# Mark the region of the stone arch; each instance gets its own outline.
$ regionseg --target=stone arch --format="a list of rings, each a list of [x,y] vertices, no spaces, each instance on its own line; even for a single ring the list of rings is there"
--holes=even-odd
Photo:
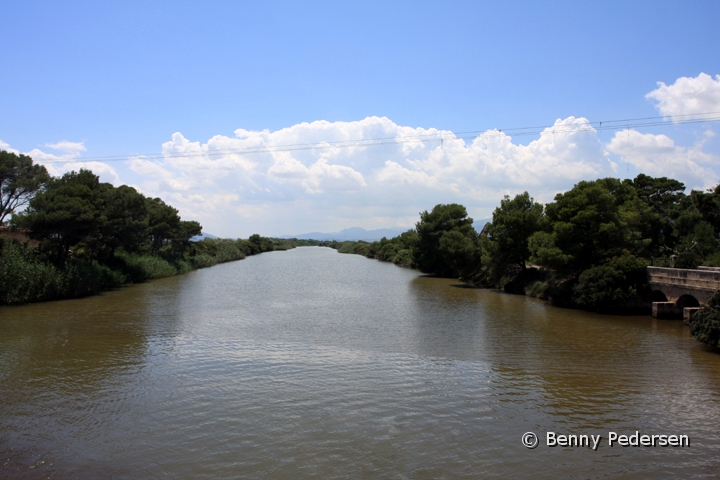
[[[654,302],[665,302],[669,301],[668,297],[661,291],[659,290],[653,290],[651,294],[651,301]]]
[[[683,294],[685,295],[680,296],[676,302],[676,304],[679,308],[692,307],[699,307],[700,303],[694,296],[687,294]]]

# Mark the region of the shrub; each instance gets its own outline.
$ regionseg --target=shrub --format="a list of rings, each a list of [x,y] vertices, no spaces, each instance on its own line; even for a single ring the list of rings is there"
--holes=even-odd
[[[71,259],[60,267],[48,262],[32,247],[14,242],[8,242],[3,245],[0,258],[0,304],[11,305],[58,299],[79,297],[98,293],[103,290],[121,285],[127,281],[127,277],[120,272],[98,263],[80,259]]]
[[[131,283],[140,283],[150,279],[159,278],[170,276],[190,270],[187,265],[181,266],[178,262],[165,259],[161,257],[153,255],[144,255],[119,251],[115,253],[115,264],[128,278]]]
[[[707,306],[702,308],[695,313],[690,324],[690,331],[696,340],[714,347],[720,347],[720,289],[713,294]]]
[[[717,253],[712,254],[705,259],[702,263],[703,265],[708,266],[720,267],[720,252],[715,252]]]
[[[215,263],[221,263],[245,258],[245,254],[237,247],[233,241],[223,241],[218,244],[217,248],[217,252],[215,258]]]
[[[407,267],[413,267],[412,254],[410,249],[403,249],[398,251],[392,260],[393,263],[399,265]]]
[[[203,268],[207,268],[213,266],[217,264],[217,262],[214,257],[206,254],[201,254],[195,256],[190,259],[194,267],[198,269]]]
[[[532,297],[544,299],[547,298],[547,293],[549,289],[549,285],[547,281],[541,281],[539,280],[532,283],[526,290],[526,294]]]
[[[341,243],[338,249],[338,253],[344,253],[351,254],[356,253],[354,247],[355,249],[355,246],[356,242],[351,241],[347,241]]]
[[[10,305],[38,301],[51,298],[61,283],[60,272],[53,265],[44,263],[38,254],[36,250],[15,242],[5,242],[0,253],[0,303]]]
[[[621,256],[615,257],[605,264],[587,269],[580,274],[577,284],[573,288],[573,301],[578,305],[593,310],[606,310],[621,306],[625,302],[644,294],[647,288],[646,273],[647,263],[625,251]]]

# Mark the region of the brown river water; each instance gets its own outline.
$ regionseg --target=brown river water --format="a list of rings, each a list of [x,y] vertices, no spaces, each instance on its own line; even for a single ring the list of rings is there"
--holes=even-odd
[[[646,316],[618,317],[555,308],[535,299],[458,286],[456,281],[420,276],[418,272],[324,248],[311,247],[265,254],[184,275],[123,288],[96,297],[0,309],[0,478],[195,478],[410,478],[717,478],[720,474],[720,356],[701,347],[680,321],[659,321]],[[690,446],[608,446],[609,431],[628,436],[636,432],[651,435],[688,435]],[[566,435],[602,435],[599,447],[546,446],[547,432]],[[528,450],[521,441],[525,432],[537,433],[540,445]]]

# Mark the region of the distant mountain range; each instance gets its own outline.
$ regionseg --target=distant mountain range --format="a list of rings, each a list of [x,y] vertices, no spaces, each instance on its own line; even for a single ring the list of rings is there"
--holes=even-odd
[[[363,240],[371,242],[380,240],[383,236],[389,239],[402,234],[404,230],[385,229],[367,230],[357,227],[352,227],[336,232],[327,233],[319,232],[314,232],[295,235],[288,235],[280,236],[279,238],[289,239],[290,238],[320,240],[355,241]]]
[[[307,240],[307,239],[318,240],[357,241],[361,240],[371,242],[378,241],[385,237],[389,239],[393,238],[401,234],[407,230],[385,229],[366,230],[359,227],[352,227],[336,232],[327,233],[319,232],[314,232],[295,235],[283,235],[276,238],[287,239],[293,238]],[[480,233],[485,224],[491,221],[491,217],[485,219],[477,220],[472,224],[476,231]],[[189,239],[194,242],[201,241],[207,238],[213,239],[218,237],[211,234],[204,233]]]

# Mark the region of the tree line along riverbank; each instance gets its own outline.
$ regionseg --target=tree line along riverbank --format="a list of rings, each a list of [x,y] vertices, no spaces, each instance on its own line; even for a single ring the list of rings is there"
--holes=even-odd
[[[679,268],[695,268],[700,265],[720,266],[720,186],[706,192],[692,191],[686,196],[682,182],[665,178],[653,178],[642,174],[631,181],[608,178],[580,182],[567,192],[556,195],[554,201],[544,205],[535,202],[527,191],[512,198],[505,196],[481,231],[476,231],[465,207],[457,204],[441,204],[421,213],[415,227],[394,238],[371,242],[332,242],[332,246],[342,253],[353,253],[418,269],[424,273],[451,278],[481,286],[503,289],[507,292],[528,294],[552,301],[556,305],[574,307],[597,311],[608,311],[633,305],[650,295],[646,273],[646,266],[673,266]]]
[[[512,198],[505,196],[493,213],[492,220],[477,233],[464,205],[442,204],[421,213],[415,228],[391,239],[384,238],[376,242],[335,242],[330,245],[342,253],[352,253],[417,269],[424,273],[453,278],[479,286],[502,289],[507,292],[530,295],[550,301],[554,305],[608,313],[648,313],[652,299],[645,269],[650,265],[693,269],[700,265],[720,266],[720,186],[706,191],[692,191],[686,195],[684,183],[668,178],[655,178],[640,174],[634,180],[607,178],[580,182],[567,192],[556,195],[553,202],[542,205],[525,192]],[[713,299],[691,325],[692,334],[705,343],[720,348],[720,297]]]
[[[146,197],[127,184],[117,187],[100,181],[90,170],[71,171],[60,177],[51,177],[43,166],[34,165],[31,158],[0,150],[0,223],[10,216],[10,226],[5,235],[0,235],[0,305],[11,305],[86,296],[123,285],[177,274],[273,250],[285,250],[303,245],[318,245],[324,243],[311,240],[291,240],[267,238],[256,234],[246,239],[206,239],[196,243],[189,239],[201,233],[202,227],[198,222],[181,220],[177,210],[160,199]]]
[[[623,312],[645,308],[651,300],[646,271],[648,265],[694,268],[699,265],[720,266],[720,187],[685,194],[685,185],[676,180],[638,175],[634,180],[608,178],[580,182],[545,205],[535,202],[528,192],[504,198],[480,233],[476,231],[464,205],[443,203],[421,213],[416,227],[394,238],[371,242],[331,242],[272,239],[255,234],[247,239],[206,239],[197,243],[189,240],[203,230],[199,222],[182,220],[175,209],[161,199],[146,197],[131,187],[103,183],[88,169],[52,178],[43,166],[35,165],[29,157],[0,150],[0,224],[10,217],[10,229],[17,235],[27,235],[30,241],[25,243],[0,235],[0,305],[10,305],[91,295],[110,288],[190,271],[272,250],[284,250],[303,245],[333,246],[341,253],[353,253],[417,269],[436,276],[458,278],[464,282],[547,299],[556,305],[603,312]],[[706,342],[720,347],[720,298],[697,317],[709,323]]]

